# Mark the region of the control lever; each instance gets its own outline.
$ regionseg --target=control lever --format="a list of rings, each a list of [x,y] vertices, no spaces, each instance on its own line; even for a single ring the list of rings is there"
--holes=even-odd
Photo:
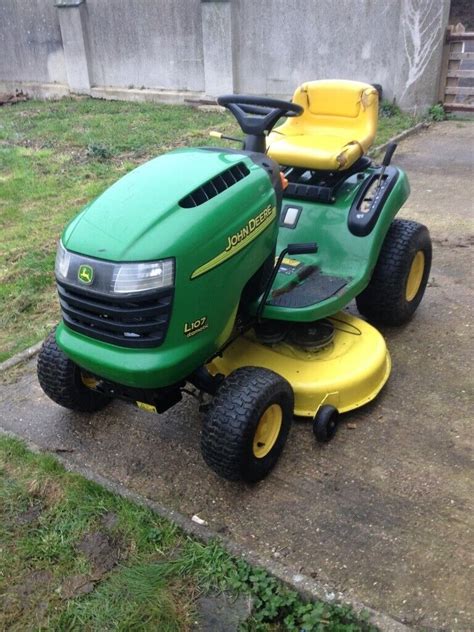
[[[300,254],[307,254],[316,253],[318,249],[316,242],[310,242],[306,243],[298,243],[288,244],[285,254],[295,255]]]
[[[374,195],[374,199],[377,195],[382,185],[383,177],[385,173],[386,167],[389,166],[394,153],[397,147],[397,143],[389,143],[382,162],[382,167],[377,183],[376,189]]]
[[[231,141],[241,143],[243,146],[243,139],[241,139],[225,135],[220,132],[212,130],[209,133],[210,136],[216,138],[223,139]]]
[[[307,254],[316,253],[318,250],[318,245],[314,242],[309,242],[307,243],[298,243],[288,244],[288,246],[281,251],[267,284],[261,300],[258,307],[256,315],[256,319],[259,324],[261,321],[261,316],[271,289],[275,280],[276,276],[285,256],[288,254],[292,255],[301,254]]]

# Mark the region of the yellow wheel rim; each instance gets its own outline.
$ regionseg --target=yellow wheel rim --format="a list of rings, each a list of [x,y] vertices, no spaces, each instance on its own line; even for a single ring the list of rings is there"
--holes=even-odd
[[[98,382],[99,381],[95,378],[90,376],[86,376],[82,374],[81,375],[81,380],[84,385],[88,388],[93,389],[97,386]]]
[[[277,404],[273,404],[265,410],[258,423],[253,442],[253,453],[256,458],[263,458],[269,453],[275,444],[280,433],[282,422],[282,408]]]
[[[409,273],[406,286],[406,301],[412,301],[418,293],[422,280],[425,267],[425,257],[423,251],[418,251],[415,256],[412,262]]]

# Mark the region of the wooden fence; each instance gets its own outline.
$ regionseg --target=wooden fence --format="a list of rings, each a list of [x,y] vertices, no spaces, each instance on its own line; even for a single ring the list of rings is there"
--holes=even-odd
[[[474,112],[474,32],[466,32],[460,23],[455,27],[448,27],[446,34],[444,46],[439,98],[447,112]]]

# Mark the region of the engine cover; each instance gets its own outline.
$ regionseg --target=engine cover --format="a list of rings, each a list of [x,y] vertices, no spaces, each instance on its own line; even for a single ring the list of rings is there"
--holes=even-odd
[[[58,330],[57,340],[63,351],[77,363],[92,373],[119,383],[150,388],[166,386],[186,377],[210,358],[226,341],[232,331],[243,288],[275,249],[281,200],[281,189],[278,166],[263,155],[223,150],[186,149],[175,151],[152,160],[126,175],[85,208],[65,230],[62,239],[65,249],[83,257],[88,268],[97,263],[92,282],[79,290],[87,299],[80,307],[89,305],[93,317],[88,331],[87,316],[81,313],[81,328],[74,326],[74,310],[69,310],[68,317]],[[100,262],[137,262],[160,261],[167,259],[174,260],[174,285],[171,293],[172,301],[167,318],[166,334],[157,346],[143,344],[146,332],[139,338],[127,338],[123,345],[117,337],[118,326],[114,326],[114,337],[100,334],[111,326],[111,314],[117,311],[110,308],[101,317],[100,306],[112,298],[101,293]],[[133,307],[134,296],[111,297]],[[79,291],[75,281],[73,292]]]

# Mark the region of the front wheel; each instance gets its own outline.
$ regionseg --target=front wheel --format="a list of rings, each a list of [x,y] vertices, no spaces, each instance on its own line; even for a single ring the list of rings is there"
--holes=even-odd
[[[56,403],[68,409],[86,412],[93,412],[104,408],[109,402],[111,398],[90,389],[85,385],[80,367],[71,361],[58,346],[56,342],[55,330],[44,341],[39,354],[37,364],[37,374],[40,385],[46,395]]]
[[[421,301],[425,291],[431,267],[432,247],[429,231],[425,226],[413,221],[405,220],[393,220],[384,242],[369,285],[356,299],[359,312],[370,320],[378,324],[393,326],[402,325],[411,319]]]
[[[201,444],[202,455],[207,464],[220,476],[232,481],[241,480],[252,483],[263,479],[274,467],[285,445],[293,417],[294,398],[292,388],[286,380],[272,371],[256,367],[242,367],[233,372],[225,379],[216,395],[203,425]]]

